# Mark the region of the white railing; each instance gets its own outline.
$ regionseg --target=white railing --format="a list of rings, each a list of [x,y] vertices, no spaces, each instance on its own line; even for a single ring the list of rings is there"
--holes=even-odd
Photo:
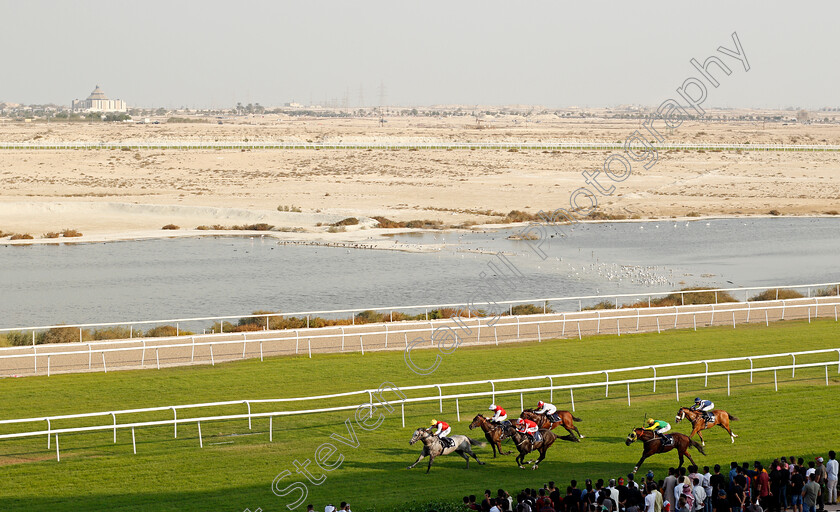
[[[294,141],[208,141],[171,140],[167,141],[139,141],[105,142],[76,141],[60,142],[0,142],[0,150],[44,150],[147,149],[151,150],[174,149],[180,150],[251,149],[291,150],[356,150],[373,149],[388,150],[411,149],[443,150],[456,149],[471,150],[475,149],[560,150],[624,150],[624,142],[579,141],[531,142],[400,142],[395,143],[381,142],[322,142],[318,143]],[[840,151],[840,145],[830,144],[760,144],[738,143],[654,143],[650,145],[657,150],[734,151]]]
[[[48,429],[1,434],[0,439],[11,439],[46,436],[48,450],[54,435],[56,446],[56,458],[60,460],[58,434],[113,430],[113,443],[119,429],[131,429],[133,450],[136,455],[135,428],[172,425],[176,439],[178,424],[197,424],[200,447],[203,447],[200,422],[247,419],[249,431],[253,426],[253,418],[269,418],[269,442],[273,441],[273,419],[277,417],[351,410],[373,405],[373,397],[377,394],[382,404],[381,394],[385,385],[387,390],[398,390],[402,399],[392,401],[401,405],[402,427],[405,427],[405,404],[439,401],[439,411],[443,414],[443,400],[455,400],[456,419],[460,422],[460,400],[489,397],[495,403],[497,396],[520,395],[520,409],[524,411],[524,393],[549,392],[551,402],[555,391],[569,390],[571,410],[575,411],[574,390],[605,387],[605,398],[609,398],[609,386],[626,386],[627,404],[631,405],[631,384],[652,383],[655,394],[657,382],[673,381],[676,400],[680,401],[679,380],[703,378],[706,388],[710,377],[727,377],[727,395],[731,395],[731,376],[749,374],[752,384],[754,374],[773,371],[775,388],[778,392],[778,371],[790,370],[792,380],[798,369],[825,367],[825,385],[829,386],[829,367],[837,366],[837,373],[840,374],[840,348],[816,350],[678,362],[562,374],[409,386],[400,388],[387,382],[377,390],[368,389],[356,391],[314,396],[290,398],[242,400],[108,411],[89,413],[0,420],[0,425],[46,422]],[[366,397],[368,401],[361,404],[309,409],[262,412],[251,412],[251,404],[302,402],[352,396]],[[226,406],[245,405],[248,413],[178,418],[178,410]],[[113,424],[52,429],[52,422],[67,419],[102,417],[113,417]],[[117,415],[170,411],[174,414],[172,419],[118,423]],[[548,386],[496,390],[496,384],[530,381],[549,379]],[[678,368],[693,365],[704,365],[704,371],[690,374],[657,375],[657,369]],[[835,353],[839,354],[837,360],[796,364],[796,356]],[[566,384],[555,384],[553,379],[565,379],[602,374],[606,377],[603,381],[597,382]],[[727,362],[749,362],[750,368],[709,371],[709,365]],[[443,388],[488,385],[492,388],[486,391],[443,394]],[[763,367],[755,367],[755,361],[791,356],[792,364]],[[651,370],[654,376],[648,377],[610,380],[610,374],[633,372]],[[437,389],[438,395],[408,398],[402,391]]]
[[[511,300],[490,302],[435,304],[400,306],[383,306],[343,309],[234,315],[161,319],[155,320],[139,320],[111,322],[44,325],[0,328],[0,333],[16,331],[31,332],[34,345],[36,331],[60,328],[79,328],[82,342],[84,328],[130,326],[130,338],[134,326],[160,324],[175,325],[176,330],[180,330],[180,323],[218,321],[223,332],[225,320],[264,318],[267,331],[271,318],[306,318],[308,328],[312,317],[320,315],[332,316],[350,314],[351,325],[355,325],[355,314],[367,311],[390,314],[392,320],[394,312],[418,311],[423,310],[427,322],[429,312],[445,308],[461,309],[470,318],[474,313],[473,307],[497,305],[506,305],[510,315],[515,305],[532,304],[542,304],[544,314],[548,312],[549,304],[577,302],[579,311],[583,310],[584,301],[594,302],[614,301],[617,310],[621,306],[618,299],[628,299],[635,300],[647,298],[649,307],[653,298],[679,294],[683,303],[686,295],[702,293],[714,293],[716,302],[720,293],[744,294],[744,302],[748,302],[748,294],[755,291],[776,290],[778,300],[778,290],[807,290],[806,298],[810,298],[814,290],[824,290],[833,287],[836,296],[840,296],[840,282],[825,283],[751,287],[667,291],[602,295],[590,295]]]
[[[474,317],[471,321],[444,319],[429,321],[400,322],[393,328],[388,324],[365,324],[356,326],[356,331],[348,332],[349,326],[329,327],[268,332],[264,331],[167,338],[91,342],[83,344],[71,344],[79,349],[67,348],[68,344],[44,345],[30,345],[0,349],[0,368],[9,360],[32,359],[32,373],[38,375],[38,362],[40,357],[42,373],[51,376],[53,357],[78,358],[87,355],[87,369],[82,362],[76,362],[76,371],[93,370],[94,353],[101,358],[101,370],[107,372],[106,354],[136,352],[137,356],[127,363],[123,360],[120,368],[146,368],[146,352],[154,350],[156,368],[161,369],[160,351],[183,351],[181,355],[169,358],[180,360],[172,365],[196,364],[196,349],[207,354],[205,362],[215,366],[219,347],[242,346],[242,353],[228,354],[227,360],[244,359],[250,345],[253,357],[265,358],[264,344],[289,345],[283,350],[275,348],[270,355],[290,354],[312,356],[314,339],[316,351],[326,352],[365,351],[365,340],[381,338],[378,343],[368,342],[367,350],[406,350],[419,336],[434,345],[433,333],[443,325],[464,331],[459,342],[465,345],[482,344],[482,328],[484,332],[484,344],[500,343],[500,331],[504,342],[565,338],[568,326],[571,337],[595,334],[622,334],[622,319],[625,333],[679,328],[681,316],[685,327],[697,330],[698,314],[702,325],[728,325],[730,321],[734,329],[740,316],[743,323],[762,321],[769,326],[771,312],[779,313],[772,320],[819,318],[822,309],[822,316],[838,320],[839,297],[814,297],[766,303],[733,303],[610,310],[591,310],[567,313],[500,317],[496,323],[488,326],[487,319]],[[334,341],[335,345],[318,346],[317,341]],[[652,320],[641,330],[643,320]],[[236,336],[233,340],[216,338]],[[668,319],[668,323],[663,325],[662,319]],[[793,316],[788,311],[799,312]]]

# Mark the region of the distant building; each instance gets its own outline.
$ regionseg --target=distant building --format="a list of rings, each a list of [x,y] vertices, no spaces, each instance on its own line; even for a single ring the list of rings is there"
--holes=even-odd
[[[72,100],[72,110],[77,112],[81,111],[96,112],[127,112],[127,106],[125,102],[118,99],[112,100],[107,97],[98,85],[86,100]]]

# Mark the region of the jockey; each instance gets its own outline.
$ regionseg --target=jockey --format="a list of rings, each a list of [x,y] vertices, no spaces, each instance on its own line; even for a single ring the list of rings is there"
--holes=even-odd
[[[516,430],[521,433],[527,434],[530,438],[533,443],[534,440],[534,434],[538,432],[538,427],[536,423],[530,420],[519,418],[517,421],[517,425]]]
[[[431,423],[431,427],[436,427],[436,431],[434,433],[442,442],[446,447],[447,442],[443,440],[451,431],[451,427],[448,423],[434,419],[432,419]]]
[[[555,415],[557,408],[552,404],[540,401],[538,403],[538,410],[535,411],[536,414],[545,414],[547,418],[551,421],[556,421],[558,420]]]
[[[489,410],[494,411],[494,415],[489,421],[496,424],[501,424],[507,420],[507,416],[506,412],[502,407],[492,404],[489,408]]]
[[[694,402],[694,405],[690,407],[690,410],[699,411],[704,413],[703,416],[707,422],[713,419],[711,412],[714,408],[714,403],[709,400],[702,400],[701,398],[697,397]]]
[[[642,430],[652,431],[664,441],[665,439],[664,434],[670,430],[671,428],[670,424],[662,420],[654,420],[653,418],[649,418],[647,422],[648,426]]]

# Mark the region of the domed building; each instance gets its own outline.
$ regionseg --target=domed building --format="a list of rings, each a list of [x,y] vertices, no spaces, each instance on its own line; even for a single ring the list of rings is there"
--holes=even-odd
[[[76,99],[72,101],[72,110],[77,112],[81,111],[96,112],[127,112],[127,106],[125,102],[118,99],[112,100],[107,97],[98,84],[96,87],[86,100],[81,100]]]

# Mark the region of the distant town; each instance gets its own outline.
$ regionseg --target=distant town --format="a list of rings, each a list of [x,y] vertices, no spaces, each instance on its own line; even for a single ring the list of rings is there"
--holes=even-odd
[[[394,116],[447,117],[457,116],[474,117],[477,128],[490,127],[498,120],[527,123],[529,118],[549,114],[564,118],[645,119],[653,112],[652,106],[624,105],[614,107],[577,107],[553,108],[531,105],[490,106],[486,105],[378,106],[349,106],[345,103],[334,101],[323,104],[303,104],[293,101],[287,102],[280,106],[264,106],[259,103],[236,104],[226,108],[191,109],[186,107],[174,108],[130,106],[122,99],[110,99],[97,84],[86,100],[74,99],[67,105],[51,104],[22,104],[10,102],[0,102],[0,122],[95,122],[152,123],[242,123],[254,118],[279,117],[313,117],[381,118]],[[840,123],[840,107],[823,107],[817,110],[808,110],[797,107],[787,107],[780,109],[739,109],[716,108],[714,112],[701,118],[688,114],[684,118],[710,123],[731,121],[830,124]]]

